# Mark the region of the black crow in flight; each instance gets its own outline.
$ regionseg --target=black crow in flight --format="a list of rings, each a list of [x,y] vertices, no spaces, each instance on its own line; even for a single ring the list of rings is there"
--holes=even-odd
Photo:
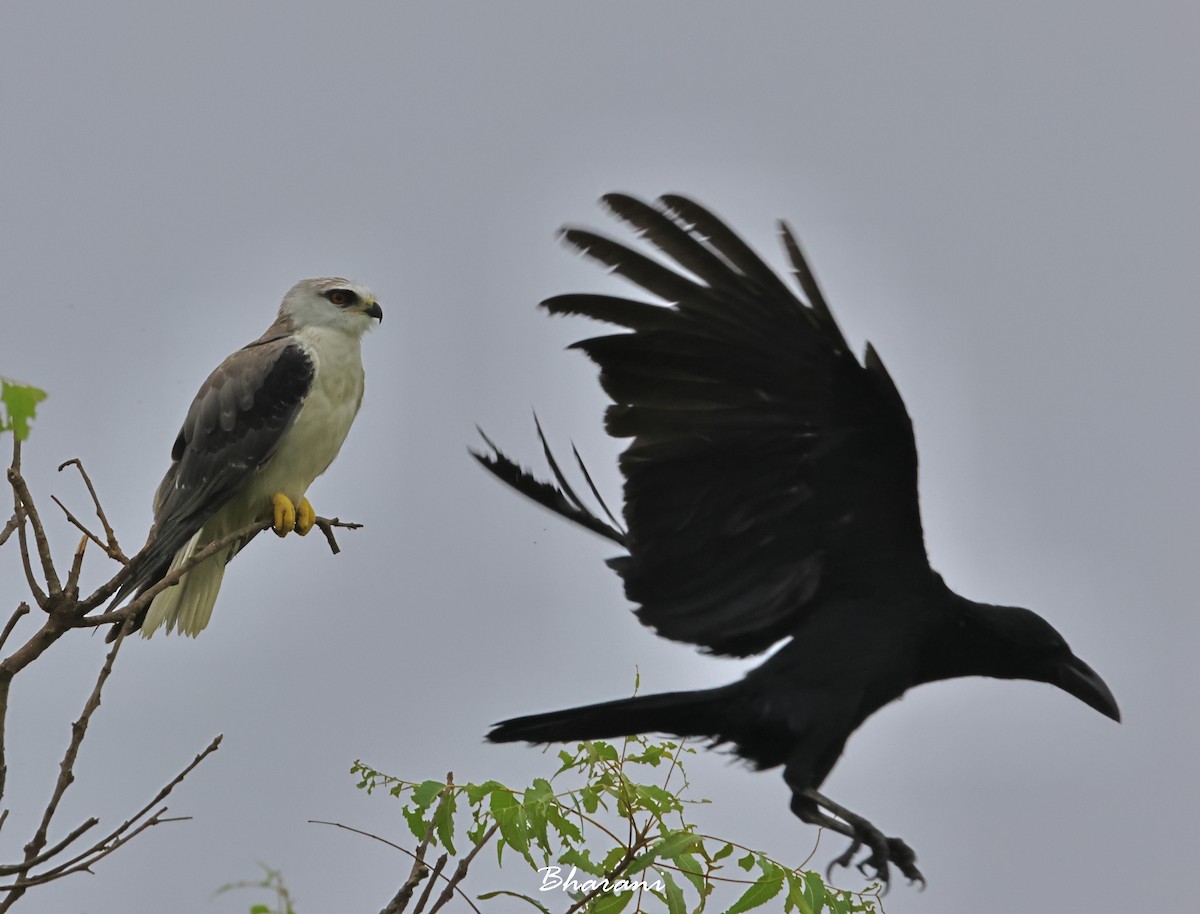
[[[1107,685],[1045,620],[1028,609],[976,603],[952,592],[927,561],[918,506],[916,453],[910,417],[881,360],[869,344],[861,364],[846,343],[788,226],[780,228],[801,294],[795,294],[721,221],[689,198],[664,195],[654,206],[614,193],[602,202],[678,266],[673,270],[615,241],[575,227],[562,233],[568,244],[659,298],[667,306],[607,295],[565,294],[542,303],[551,314],[581,314],[628,330],[575,343],[600,366],[600,383],[613,401],[605,417],[609,434],[632,440],[621,456],[626,531],[596,515],[576,496],[546,447],[557,485],[535,478],[497,450],[474,456],[500,479],[559,514],[622,545],[626,554],[610,559],[640,620],[666,638],[691,643],[715,654],[746,657],[788,641],[742,680],[714,689],[641,696],[503,721],[487,735],[491,741],[559,742],[659,731],[724,744],[760,770],[781,766],[799,819],[845,834],[853,843],[834,863],[848,865],[864,845],[870,852],[858,868],[886,882],[892,863],[910,880],[923,880],[910,847],[817,792],[853,731],[870,715],[918,684],[974,675],[1052,683],[1115,721],[1120,711]]]

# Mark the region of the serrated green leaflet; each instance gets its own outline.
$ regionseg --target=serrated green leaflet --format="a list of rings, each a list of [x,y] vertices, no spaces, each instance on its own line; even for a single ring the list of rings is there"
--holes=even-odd
[[[413,789],[412,794],[413,801],[419,809],[425,810],[437,797],[445,785],[443,783],[433,780],[427,780],[422,782]]]
[[[445,795],[444,799],[440,802],[435,811],[433,821],[437,838],[444,848],[452,855],[457,853],[452,841],[454,829],[454,815],[457,809],[457,803],[456,794],[452,791]]]
[[[503,890],[498,890],[485,893],[477,896],[481,900],[486,900],[501,896],[505,896],[514,897],[525,901],[546,914],[551,914],[550,909],[533,898],[527,895],[511,891]]]
[[[761,878],[748,888],[738,900],[728,910],[724,914],[740,914],[761,906],[776,896],[782,889],[784,878],[783,871],[776,867],[772,867],[773,872],[768,871]]]
[[[423,840],[425,834],[428,829],[428,825],[423,815],[422,811],[406,807],[401,811],[408,825],[411,833],[419,840]]]
[[[490,810],[499,828],[501,834],[508,844],[523,855],[528,855],[527,821],[522,807],[512,792],[506,787],[498,787],[492,790],[490,797]]]
[[[559,855],[559,860],[563,865],[576,867],[577,869],[594,876],[599,876],[603,874],[604,870],[590,859],[590,850],[579,851],[574,849],[570,849]]]
[[[626,908],[633,899],[635,892],[625,891],[617,893],[604,893],[597,896],[588,907],[589,914],[618,914]]]
[[[538,846],[546,853],[550,853],[550,841],[547,829],[549,822],[548,809],[555,804],[553,789],[547,780],[539,778],[534,780],[530,787],[525,791],[522,802],[524,807],[529,827],[529,833]]]
[[[705,869],[696,857],[689,853],[679,853],[672,858],[674,864],[685,878],[691,883],[698,893],[702,896],[706,893],[708,888],[705,877]]]
[[[669,870],[662,870],[660,874],[664,883],[664,896],[667,906],[668,914],[686,914],[686,905],[685,898],[682,888],[676,883]]]

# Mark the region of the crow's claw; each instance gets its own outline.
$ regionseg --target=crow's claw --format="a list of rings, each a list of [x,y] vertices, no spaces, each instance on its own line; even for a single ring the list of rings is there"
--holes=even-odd
[[[850,846],[842,854],[830,861],[826,869],[825,873],[827,881],[833,881],[832,873],[835,866],[840,866],[847,869],[852,863],[854,857],[862,846],[862,842],[855,838]]]

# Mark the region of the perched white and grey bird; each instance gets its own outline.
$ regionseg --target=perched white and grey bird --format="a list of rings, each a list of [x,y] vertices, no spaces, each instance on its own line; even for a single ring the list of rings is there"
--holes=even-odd
[[[261,337],[227,357],[206,379],[192,403],[172,449],[172,461],[154,497],[154,520],[145,549],[135,558],[129,579],[115,596],[114,607],[131,594],[142,594],[203,547],[260,519],[270,519],[277,534],[307,534],[317,518],[305,495],[310,485],[335,460],[360,406],[365,386],[360,341],[373,319],[382,321],[382,310],[369,289],[344,278],[322,278],[300,281],[284,297],[276,319]],[[187,571],[177,583],[158,594],[136,624],[148,638],[160,627],[195,637],[208,624],[228,561],[250,540],[247,536]]]

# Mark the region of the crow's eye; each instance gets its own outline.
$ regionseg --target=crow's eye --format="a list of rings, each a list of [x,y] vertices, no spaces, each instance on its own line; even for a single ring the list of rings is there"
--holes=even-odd
[[[333,304],[340,307],[344,307],[354,304],[357,300],[357,296],[354,292],[344,289],[332,289],[323,294]]]

